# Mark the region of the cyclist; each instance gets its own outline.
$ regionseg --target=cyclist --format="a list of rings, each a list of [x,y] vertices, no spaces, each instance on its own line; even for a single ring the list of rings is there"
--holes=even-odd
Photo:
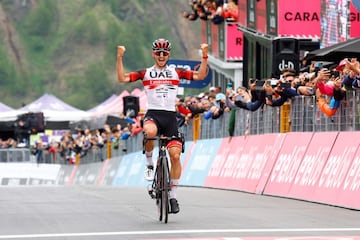
[[[159,38],[152,43],[152,56],[156,64],[148,68],[132,72],[126,73],[123,66],[122,58],[126,50],[125,46],[118,46],[117,57],[117,76],[119,82],[133,82],[138,80],[142,81],[148,100],[148,109],[144,117],[144,123],[143,130],[147,137],[152,138],[158,135],[162,135],[168,137],[179,136],[177,124],[176,111],[176,99],[178,87],[181,79],[194,80],[203,80],[207,74],[208,44],[201,44],[202,58],[198,71],[170,67],[167,63],[169,59],[172,47],[170,42],[164,38]],[[167,147],[171,163],[170,176],[171,181],[170,202],[170,213],[179,213],[179,205],[176,196],[176,190],[181,174],[181,169],[180,156],[182,149],[182,143],[179,139],[168,142]],[[146,163],[145,180],[152,181],[154,177],[154,171],[152,155],[154,145],[154,141],[147,141],[145,148]]]

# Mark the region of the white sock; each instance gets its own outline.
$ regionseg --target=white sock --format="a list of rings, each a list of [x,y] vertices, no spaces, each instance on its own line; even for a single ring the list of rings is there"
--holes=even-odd
[[[176,191],[178,187],[179,181],[179,179],[172,179],[170,182],[171,188],[170,195],[170,199],[175,198],[176,198]]]
[[[149,166],[153,166],[154,164],[153,165],[152,155],[152,151],[148,152],[147,151],[145,152],[146,160],[147,164],[145,165]]]

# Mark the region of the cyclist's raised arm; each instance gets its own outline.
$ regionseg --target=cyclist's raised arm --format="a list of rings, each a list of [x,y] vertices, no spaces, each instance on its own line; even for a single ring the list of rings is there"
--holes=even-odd
[[[207,75],[207,67],[208,49],[208,44],[204,43],[202,45],[201,43],[202,57],[202,58],[200,66],[198,71],[194,71],[193,80],[203,80]]]
[[[125,71],[123,65],[122,58],[126,50],[127,49],[123,46],[118,46],[117,51],[117,62],[116,66],[117,72],[117,77],[119,82],[130,82],[130,78],[128,73],[125,73]]]

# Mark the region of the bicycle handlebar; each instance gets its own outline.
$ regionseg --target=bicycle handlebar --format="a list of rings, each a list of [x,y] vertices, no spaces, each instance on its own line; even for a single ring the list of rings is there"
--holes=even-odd
[[[170,137],[162,136],[158,136],[150,138],[149,138],[145,136],[144,135],[144,139],[145,141],[150,140],[168,140],[166,141],[174,140],[178,140],[181,138],[174,136]]]
[[[146,134],[144,134],[143,143],[143,155],[145,152],[145,143],[148,141],[154,140],[158,140],[163,144],[167,141],[175,140],[179,140],[182,144],[182,153],[184,153],[185,149],[185,141],[184,137],[182,133],[179,133],[179,136],[173,136],[169,137],[165,136],[157,136],[150,138],[146,137]]]

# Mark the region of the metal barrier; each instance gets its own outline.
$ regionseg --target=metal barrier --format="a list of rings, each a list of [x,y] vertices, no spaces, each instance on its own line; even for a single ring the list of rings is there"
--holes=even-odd
[[[0,149],[0,162],[29,162],[32,160],[31,157],[30,150],[25,148],[14,148],[10,149]]]
[[[296,132],[343,131],[356,131],[360,130],[360,93],[356,91],[348,91],[346,97],[346,101],[342,101],[339,108],[334,116],[328,117],[318,109],[315,96],[298,96],[280,107],[263,106],[263,107],[254,112],[242,109],[236,110],[235,121],[234,136],[243,136],[248,129],[250,135],[256,135],[270,133],[289,132],[287,131]],[[206,120],[201,114],[197,121],[190,121],[188,125],[184,125],[179,129],[184,135],[186,141],[194,141],[194,133],[201,139],[224,138],[229,136],[229,129],[230,113],[226,112],[219,118],[214,120],[210,119]],[[108,151],[111,150],[111,157],[123,156],[124,154],[142,150],[142,134],[140,133],[122,142],[122,147],[117,149],[104,147],[97,149],[92,149],[79,159],[80,164],[102,161],[109,155]],[[0,149],[0,162],[12,162],[31,161],[32,157],[28,149]],[[69,162],[62,156],[58,153],[56,155],[45,152],[43,162],[52,163],[68,164]]]

